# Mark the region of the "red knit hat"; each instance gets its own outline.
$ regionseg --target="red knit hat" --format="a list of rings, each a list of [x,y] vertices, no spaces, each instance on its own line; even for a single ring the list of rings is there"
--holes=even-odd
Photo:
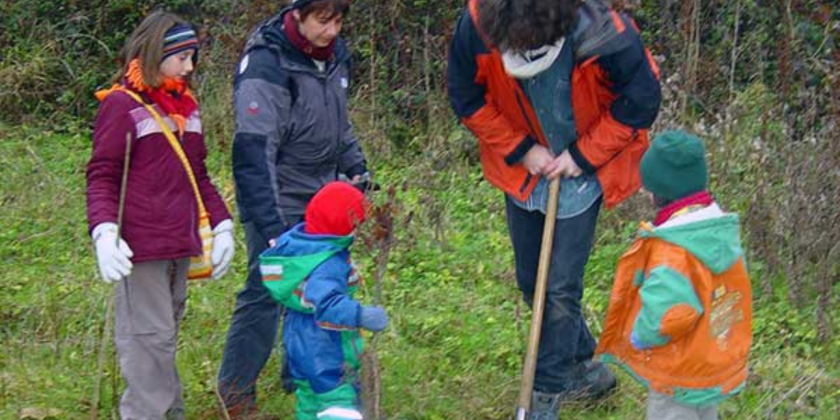
[[[305,232],[311,234],[324,234],[340,236],[346,236],[352,233],[354,229],[364,221],[369,203],[363,194],[356,188],[345,182],[334,181],[327,184],[318,191],[308,204],[305,213]]]

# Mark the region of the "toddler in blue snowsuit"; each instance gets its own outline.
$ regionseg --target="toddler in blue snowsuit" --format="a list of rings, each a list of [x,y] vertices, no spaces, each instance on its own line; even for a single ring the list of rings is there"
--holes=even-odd
[[[359,410],[358,379],[362,346],[359,328],[379,332],[387,326],[388,318],[384,308],[364,306],[351,297],[359,285],[359,276],[351,260],[349,248],[352,243],[354,229],[365,220],[366,199],[360,191],[345,182],[333,182],[326,185],[312,198],[305,211],[304,221],[279,237],[276,245],[264,252],[260,258],[264,285],[268,288],[273,298],[287,308],[283,329],[283,339],[293,377],[297,384],[295,419],[300,420],[354,420],[363,419]]]

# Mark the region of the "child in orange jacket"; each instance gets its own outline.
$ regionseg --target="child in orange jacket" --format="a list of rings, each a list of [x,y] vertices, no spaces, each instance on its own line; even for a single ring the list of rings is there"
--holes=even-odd
[[[642,159],[640,169],[643,185],[659,209],[654,223],[642,223],[636,241],[619,261],[603,334],[596,353],[601,360],[619,364],[650,390],[646,418],[661,420],[717,420],[717,404],[743,388],[748,374],[747,361],[751,340],[751,289],[739,236],[738,215],[723,212],[706,190],[708,178],[703,144],[698,138],[680,131],[668,131],[657,137]]]

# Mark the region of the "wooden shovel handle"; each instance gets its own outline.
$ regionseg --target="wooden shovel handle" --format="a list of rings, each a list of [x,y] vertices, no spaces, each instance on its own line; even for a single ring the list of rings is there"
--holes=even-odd
[[[532,320],[530,326],[527,351],[523,369],[522,379],[516,416],[517,420],[525,420],[530,410],[531,395],[533,388],[538,351],[540,339],[551,254],[552,250],[560,185],[560,176],[550,181],[548,199],[538,268],[536,286],[533,299],[532,312]]]

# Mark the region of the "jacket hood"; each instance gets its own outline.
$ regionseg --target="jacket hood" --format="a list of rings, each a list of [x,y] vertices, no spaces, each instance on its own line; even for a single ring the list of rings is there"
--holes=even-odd
[[[610,55],[629,47],[633,42],[633,36],[632,22],[625,16],[614,11],[602,0],[591,0],[582,2],[578,10],[578,20],[571,36],[575,44],[575,58],[577,62],[584,62],[594,57]]]
[[[676,218],[658,227],[653,228],[650,224],[639,232],[641,237],[657,238],[681,247],[687,250],[711,270],[715,275],[726,271],[742,257],[744,253],[741,245],[740,236],[739,219],[737,214],[723,213],[718,204],[714,203],[705,208]]]
[[[352,236],[314,235],[305,233],[304,228],[304,223],[299,223],[287,232],[280,236],[278,243],[274,248],[276,254],[287,256],[309,256],[317,254],[330,253],[336,253],[346,249],[353,243],[354,237]]]

